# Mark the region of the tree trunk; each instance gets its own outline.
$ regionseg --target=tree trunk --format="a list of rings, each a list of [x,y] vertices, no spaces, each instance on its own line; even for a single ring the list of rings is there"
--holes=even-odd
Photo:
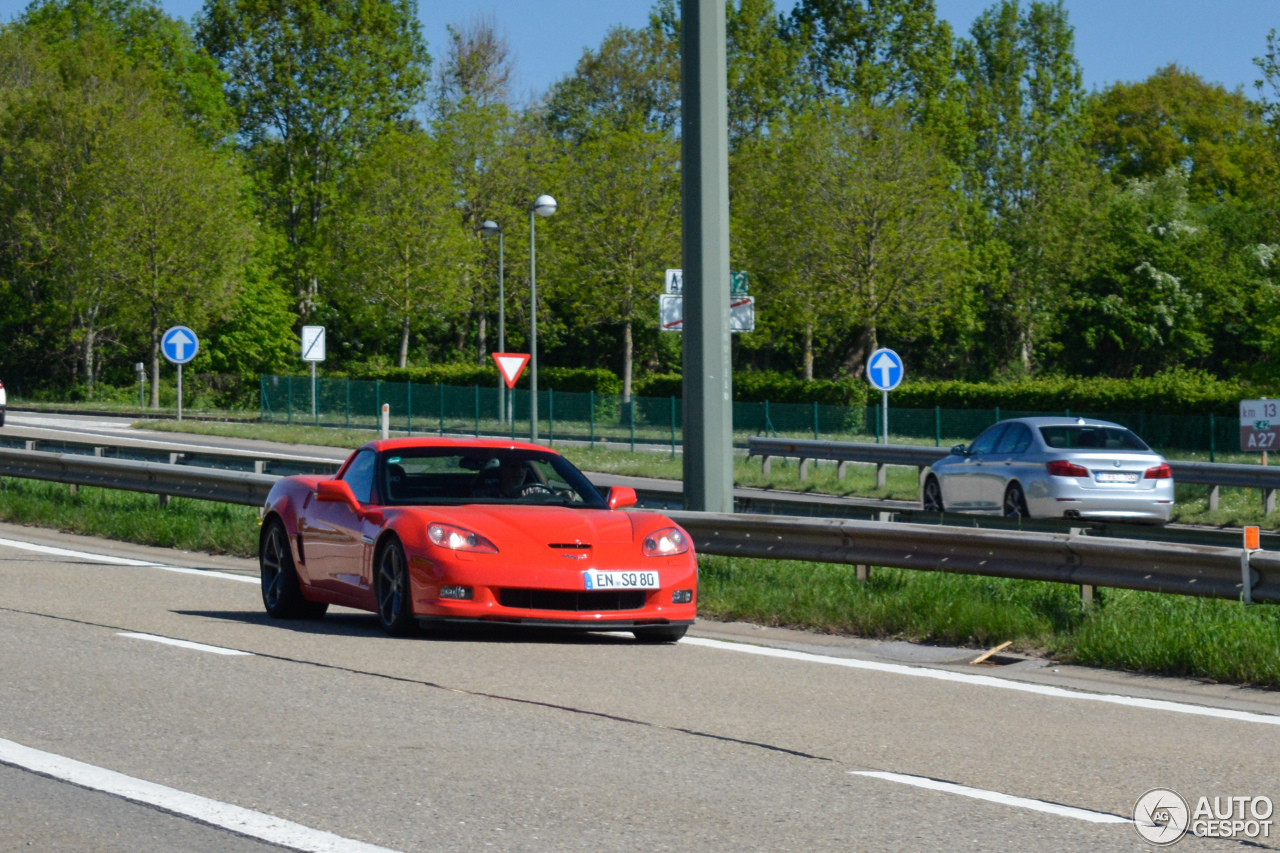
[[[1031,332],[1029,328],[1024,327],[1020,333],[1020,343],[1019,348],[1021,361],[1024,372],[1030,373],[1032,365],[1032,355]]]
[[[844,371],[851,377],[856,377],[862,374],[867,357],[878,348],[876,327],[874,323],[869,323],[864,329],[855,346],[849,350],[844,361]]]
[[[95,371],[94,352],[96,344],[96,331],[93,321],[89,321],[84,331],[83,353],[84,375],[87,388],[91,398],[93,394],[95,381]]]
[[[399,357],[399,367],[404,369],[407,365],[407,358],[410,334],[410,318],[408,314],[404,314],[402,321],[402,330]]]
[[[630,403],[632,392],[633,352],[633,322],[629,319],[624,322],[623,329],[623,403]]]
[[[803,335],[803,378],[807,381],[813,381],[813,365],[814,361],[813,348],[813,323],[807,323],[804,328]]]
[[[481,367],[485,367],[486,347],[486,318],[484,314],[480,314],[478,321],[478,329],[477,340],[478,344],[477,351],[477,365]]]
[[[152,380],[150,408],[159,410],[160,364],[160,334],[158,326],[158,320],[153,316],[151,334],[150,356]]]

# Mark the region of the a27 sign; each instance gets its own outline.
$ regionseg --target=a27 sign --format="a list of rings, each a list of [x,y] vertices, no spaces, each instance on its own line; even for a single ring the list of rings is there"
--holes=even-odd
[[[1278,438],[1280,434],[1280,400],[1267,400],[1246,400],[1240,402],[1240,449],[1245,452],[1263,452],[1277,449],[1280,445]]]

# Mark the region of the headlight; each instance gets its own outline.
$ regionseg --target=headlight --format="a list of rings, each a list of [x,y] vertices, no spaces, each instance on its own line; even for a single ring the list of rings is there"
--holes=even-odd
[[[661,529],[650,534],[643,540],[642,549],[644,554],[651,557],[672,556],[685,553],[689,550],[687,538],[680,530],[673,527]]]
[[[453,525],[437,523],[428,524],[427,532],[429,538],[433,544],[450,550],[483,553],[498,553],[498,549],[490,541],[476,533]]]

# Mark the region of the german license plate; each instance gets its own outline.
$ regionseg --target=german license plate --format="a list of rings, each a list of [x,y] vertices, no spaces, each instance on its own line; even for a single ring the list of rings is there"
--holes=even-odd
[[[1114,483],[1133,484],[1137,482],[1139,478],[1138,473],[1108,472],[1098,472],[1096,475],[1096,481],[1100,483]]]
[[[592,590],[635,589],[646,590],[660,588],[659,576],[656,571],[609,571],[587,570],[584,574],[585,589]]]

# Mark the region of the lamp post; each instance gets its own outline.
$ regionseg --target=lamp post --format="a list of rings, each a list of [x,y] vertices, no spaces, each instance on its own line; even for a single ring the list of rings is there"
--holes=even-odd
[[[497,348],[497,352],[505,352],[505,305],[504,282],[504,232],[497,222],[486,220],[481,224],[480,233],[484,236],[498,235],[499,245],[498,295],[499,302]],[[507,415],[505,396],[505,384],[500,371],[497,385],[498,395],[499,423],[506,423]]]
[[[536,443],[538,439],[537,328],[536,254],[536,216],[547,218],[555,213],[558,205],[554,198],[546,194],[538,196],[530,207],[530,372],[530,389],[531,393],[530,408],[530,440]]]

